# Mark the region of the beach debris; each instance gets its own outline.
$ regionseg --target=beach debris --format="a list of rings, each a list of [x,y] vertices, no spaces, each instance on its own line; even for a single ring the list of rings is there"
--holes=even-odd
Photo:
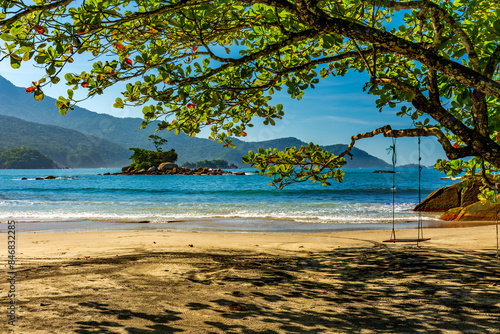
[[[305,247],[301,245],[300,247],[299,245],[299,248],[303,248]]]
[[[255,246],[258,247],[260,245],[256,244]]]
[[[85,259],[90,259],[90,256],[84,256]]]
[[[153,240],[153,244],[156,244],[155,240],[154,242]]]
[[[40,306],[48,306],[52,304],[46,303],[40,303]]]
[[[313,254],[313,252],[309,251],[308,250],[308,254]]]
[[[190,247],[194,247],[193,244],[189,244],[188,246]]]
[[[329,292],[327,291],[321,291],[321,294],[325,294]]]
[[[246,311],[246,308],[244,306],[238,305],[234,305],[229,307],[231,309],[229,310],[238,311]]]

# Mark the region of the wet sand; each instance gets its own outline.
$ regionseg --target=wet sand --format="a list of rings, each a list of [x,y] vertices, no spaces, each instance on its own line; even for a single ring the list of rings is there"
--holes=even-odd
[[[7,315],[8,298],[4,295],[1,301],[2,317],[0,332],[27,333],[500,333],[500,262],[496,256],[496,231],[494,225],[457,228],[429,228],[424,235],[432,240],[423,243],[395,244],[382,242],[390,237],[390,231],[382,230],[311,233],[211,233],[207,232],[131,231],[49,233],[18,233],[16,237],[16,327],[8,326]],[[0,288],[4,292],[9,290],[7,259],[3,255]],[[397,238],[415,238],[416,229],[397,230]],[[2,246],[6,244],[7,236],[3,234]]]

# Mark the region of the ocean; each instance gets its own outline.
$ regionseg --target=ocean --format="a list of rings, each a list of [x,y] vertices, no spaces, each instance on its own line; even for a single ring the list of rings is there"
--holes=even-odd
[[[0,170],[0,221],[15,220],[20,231],[86,231],[144,229],[196,231],[267,232],[313,232],[341,230],[391,228],[393,221],[401,228],[413,228],[417,222],[419,214],[410,210],[418,203],[418,169],[398,169],[395,175],[396,188],[392,188],[393,174],[373,173],[373,169],[345,169],[345,177],[342,183],[332,181],[332,185],[325,187],[319,184],[310,182],[291,185],[280,190],[268,185],[270,179],[257,173],[251,169],[242,169],[247,175],[206,176],[202,175],[101,175],[120,171],[117,169],[63,169],[59,170]],[[450,179],[440,179],[444,175],[432,169],[422,169],[421,193],[422,199],[436,189],[454,183]],[[438,219],[436,214],[424,214],[424,220],[431,221]],[[36,177],[45,177],[50,175],[56,176],[51,180],[36,180]],[[395,201],[393,214],[393,190]]]

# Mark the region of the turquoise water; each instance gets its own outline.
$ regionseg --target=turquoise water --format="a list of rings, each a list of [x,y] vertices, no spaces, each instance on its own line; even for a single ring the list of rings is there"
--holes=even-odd
[[[268,185],[269,179],[248,169],[245,176],[226,175],[222,176],[175,175],[155,176],[150,175],[128,176],[99,175],[107,172],[116,173],[118,169],[74,169],[70,170],[0,170],[0,218],[4,221],[9,219],[24,222],[28,227],[37,224],[70,223],[76,226],[108,228],[117,222],[129,224],[140,221],[149,221],[148,228],[152,226],[174,229],[195,230],[211,230],[267,231],[305,228],[309,231],[335,229],[339,224],[353,226],[383,226],[392,223],[393,213],[392,174],[378,174],[369,169],[346,169],[344,182],[325,187],[310,182],[291,185],[280,191]],[[395,221],[399,223],[415,222],[419,216],[411,210],[418,202],[418,169],[400,169],[396,175],[395,206]],[[443,175],[434,170],[424,169],[422,173],[422,199],[437,188],[454,182],[441,179]],[[55,180],[34,180],[49,175],[57,176]],[[427,220],[436,218],[430,215]]]

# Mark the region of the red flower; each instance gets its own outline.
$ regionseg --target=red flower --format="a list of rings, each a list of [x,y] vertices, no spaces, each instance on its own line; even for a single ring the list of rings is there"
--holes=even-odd
[[[231,98],[233,101],[235,98],[235,94],[233,91]]]
[[[73,46],[70,46],[70,53],[73,54],[74,53],[73,50]]]
[[[458,148],[458,142],[456,142],[453,146],[453,148],[456,148],[454,149]]]
[[[83,81],[81,85],[84,89],[85,88],[89,86],[89,83],[87,81]]]
[[[196,106],[192,103],[189,103],[186,105],[188,109],[191,109]]]
[[[247,136],[247,133],[243,131],[242,132],[242,136],[245,137]]]
[[[192,48],[193,52],[196,52],[198,50],[198,46],[197,48],[196,46]]]
[[[125,48],[122,44],[118,43],[115,43],[114,45],[117,49],[124,50]]]
[[[34,30],[35,28],[36,33],[41,34],[43,34],[45,31],[43,27],[39,25],[35,25]]]
[[[125,58],[125,63],[131,66],[133,65],[132,61],[128,58],[126,60]]]
[[[36,91],[36,87],[32,86],[30,87],[29,87],[25,89],[27,93],[30,93],[34,91],[35,89]]]

